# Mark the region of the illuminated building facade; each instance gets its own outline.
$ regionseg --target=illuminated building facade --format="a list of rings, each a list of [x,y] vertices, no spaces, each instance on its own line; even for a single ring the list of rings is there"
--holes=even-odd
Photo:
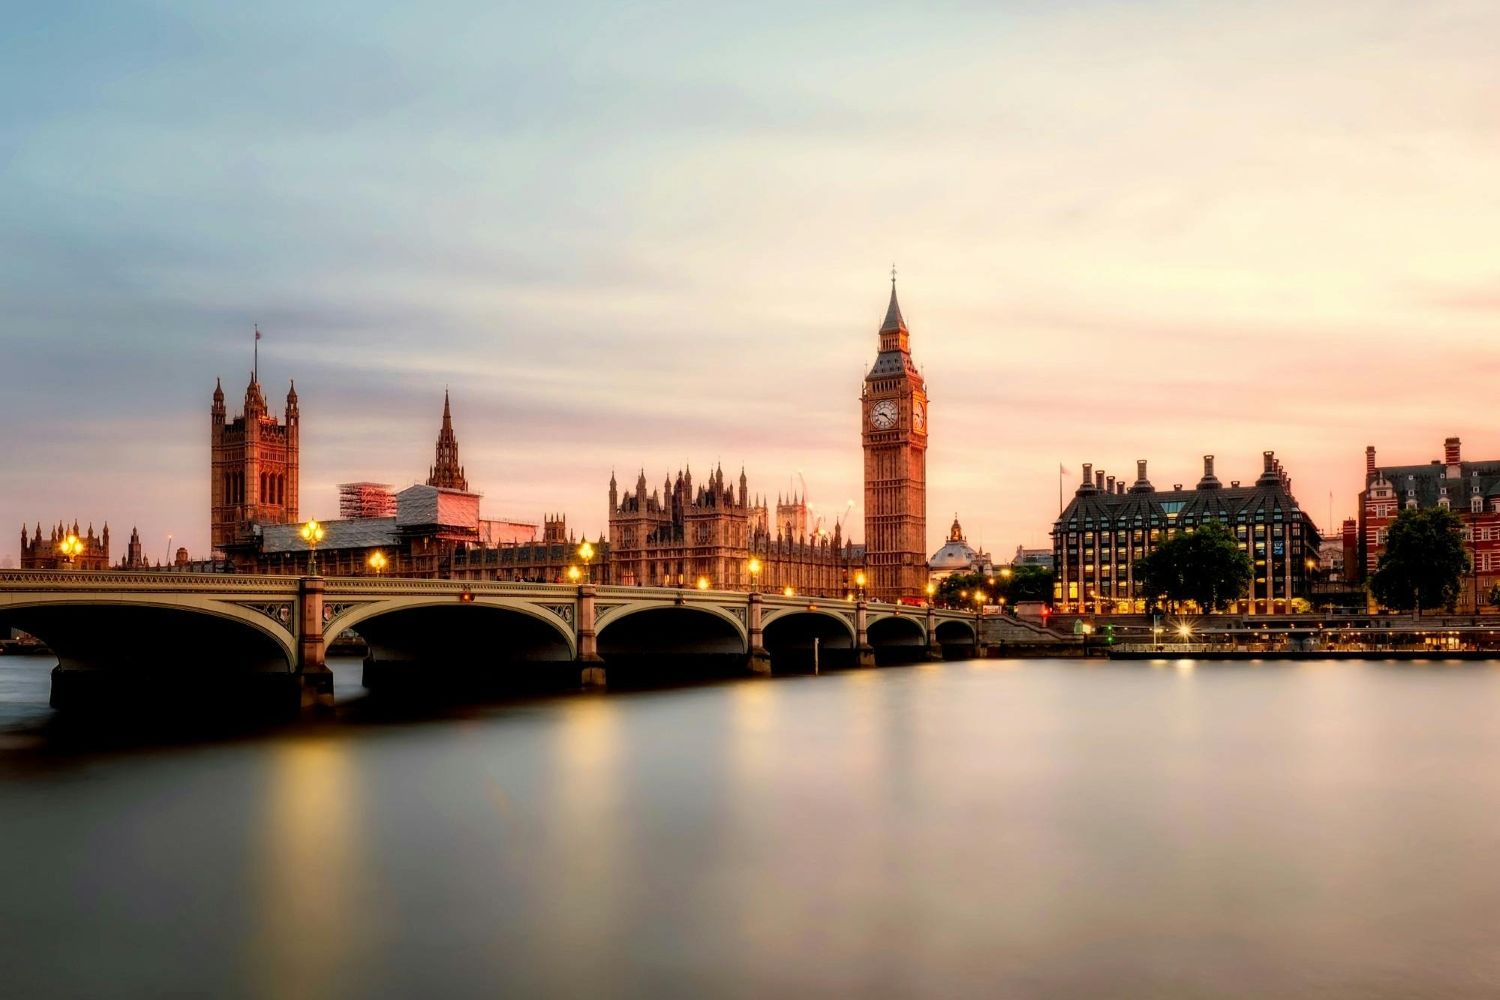
[[[764,499],[751,498],[743,469],[737,484],[727,483],[721,466],[695,489],[690,469],[666,479],[661,489],[649,492],[643,469],[633,491],[620,492],[613,474],[609,483],[609,562],[615,583],[640,586],[695,587],[701,582],[712,589],[777,591],[790,587],[797,593],[822,596],[843,596],[857,588],[857,577],[864,569],[862,549],[843,540],[841,523],[835,522],[830,532],[812,514],[803,496],[777,498],[774,520]],[[758,577],[751,573],[752,557],[761,565]]]
[[[39,522],[30,538],[24,525],[21,530],[20,569],[54,569],[101,570],[110,568],[109,554],[110,536],[107,522],[99,534],[95,534],[92,524],[82,530],[75,519],[71,528],[61,521],[50,528],[48,535],[44,538]],[[61,542],[72,534],[82,545],[79,554],[70,559],[60,551]]]
[[[1172,490],[1158,491],[1148,479],[1146,460],[1138,460],[1136,480],[1130,484],[1084,463],[1081,485],[1054,525],[1054,601],[1060,610],[1101,613],[1139,613],[1145,610],[1145,596],[1135,576],[1135,564],[1171,534],[1214,521],[1225,526],[1251,558],[1252,572],[1249,594],[1230,609],[1245,614],[1283,614],[1295,609],[1294,599],[1307,598],[1319,564],[1320,536],[1310,517],[1300,507],[1291,492],[1291,481],[1272,452],[1266,451],[1261,476],[1247,487],[1234,480],[1226,487],[1215,477],[1213,456],[1205,456],[1203,476],[1191,490],[1174,483]]]
[[[928,437],[928,413],[925,381],[910,355],[909,333],[897,300],[894,273],[887,314],[879,332],[879,353],[865,380],[861,394],[866,558],[869,596],[883,600],[923,598],[927,581],[925,518],[925,459]]]
[[[230,421],[221,384],[216,383],[211,409],[211,547],[216,557],[236,547],[253,544],[258,526],[296,523],[298,516],[299,466],[299,401],[293,384],[288,391],[283,423],[269,412],[258,379],[258,369],[253,373],[245,394],[243,414]]]
[[[1378,566],[1389,527],[1403,508],[1448,508],[1460,518],[1471,561],[1471,570],[1463,579],[1457,608],[1465,611],[1492,605],[1489,592],[1500,583],[1500,460],[1463,461],[1459,437],[1446,438],[1443,457],[1420,465],[1378,466],[1375,446],[1365,448],[1365,487],[1359,496],[1359,512],[1353,582],[1366,582]]]

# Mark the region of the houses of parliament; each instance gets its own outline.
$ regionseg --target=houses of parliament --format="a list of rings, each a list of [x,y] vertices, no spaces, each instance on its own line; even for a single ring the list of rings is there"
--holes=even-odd
[[[823,521],[800,492],[768,499],[753,494],[744,470],[731,482],[719,466],[696,484],[689,468],[651,488],[642,469],[631,488],[621,489],[612,473],[608,488],[608,535],[598,537],[583,573],[596,584],[783,590],[811,596],[843,597],[855,593],[885,601],[922,598],[927,581],[925,546],[925,459],[930,423],[926,385],[910,354],[910,333],[899,306],[893,276],[885,318],[878,331],[878,351],[859,394],[864,476],[864,544],[855,543],[840,520]],[[321,522],[326,535],[316,550],[320,573],[357,576],[378,571],[400,576],[562,582],[577,578],[580,539],[568,530],[565,515],[550,515],[542,525],[484,518],[461,463],[451,401],[446,398],[427,481],[395,492],[380,483],[352,483],[341,487],[341,517]],[[222,383],[216,383],[210,408],[209,513],[213,568],[228,572],[304,573],[308,564],[307,544],[300,538],[300,400],[291,384],[280,417],[268,405],[255,365],[239,413],[231,418]],[[106,535],[84,559],[90,569],[108,565]],[[32,563],[46,555],[39,527],[22,549]],[[142,564],[135,538],[129,563]]]

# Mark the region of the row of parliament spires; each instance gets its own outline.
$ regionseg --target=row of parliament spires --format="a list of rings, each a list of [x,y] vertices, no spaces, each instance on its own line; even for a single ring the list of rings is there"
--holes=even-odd
[[[675,483],[670,475],[665,478],[660,495],[654,490],[648,498],[646,494],[647,484],[644,469],[640,470],[635,491],[620,497],[615,474],[611,473],[609,493],[611,511],[648,509],[661,510],[663,496],[672,509],[683,509],[689,506],[730,508],[749,505],[747,478],[743,467],[739,479],[738,500],[733,486],[726,487],[721,464],[709,477],[707,485],[701,485],[695,495],[693,491],[691,467],[679,471]]]
[[[620,496],[616,477],[612,471],[609,487],[611,511],[644,509],[661,511],[663,496],[672,509],[680,510],[690,506],[709,507],[763,509],[768,506],[764,495],[749,496],[747,475],[742,467],[737,494],[733,485],[726,487],[721,463],[710,476],[707,485],[701,485],[694,494],[690,467],[678,472],[675,484],[670,474],[666,477],[660,491],[653,490],[650,495],[646,496],[647,482],[643,468],[639,473],[635,492]],[[803,506],[806,500],[795,492],[785,496],[778,494],[776,504],[778,508],[785,506]]]
[[[83,545],[80,552],[71,563],[79,568],[101,569],[110,567],[110,531],[106,522],[97,537],[91,523],[83,530],[76,519],[70,529],[65,522],[59,522],[50,528],[48,535],[44,539],[40,522],[30,534],[24,524],[21,528],[21,567],[35,569],[58,568],[64,561],[59,552],[60,543],[70,535],[78,538]],[[147,564],[138,530],[133,527],[128,545],[126,559],[119,565],[126,569],[144,568]]]

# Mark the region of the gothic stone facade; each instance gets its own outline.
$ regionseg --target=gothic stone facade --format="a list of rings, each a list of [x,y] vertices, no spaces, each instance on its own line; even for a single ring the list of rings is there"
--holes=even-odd
[[[866,555],[869,597],[890,601],[923,597],[927,580],[925,521],[925,458],[928,436],[927,388],[911,357],[908,330],[898,306],[894,278],[887,314],[879,332],[879,354],[865,381],[861,395]]]
[[[1225,525],[1251,558],[1253,569],[1249,595],[1232,609],[1249,614],[1284,614],[1291,610],[1291,599],[1310,595],[1309,582],[1318,565],[1320,537],[1312,521],[1292,496],[1290,479],[1271,451],[1263,452],[1263,472],[1253,485],[1244,488],[1236,480],[1226,487],[1215,477],[1213,456],[1204,456],[1204,475],[1192,490],[1175,483],[1171,490],[1158,492],[1147,477],[1145,460],[1137,461],[1137,476],[1132,486],[1084,463],[1081,484],[1053,527],[1055,571],[1054,595],[1059,611],[1137,613],[1144,611],[1145,597],[1135,576],[1135,563],[1176,531],[1214,521]]]
[[[649,492],[643,469],[632,492],[621,493],[613,475],[609,487],[609,567],[614,583],[643,586],[696,587],[701,582],[712,589],[781,591],[790,588],[801,595],[843,597],[853,590],[857,574],[864,569],[863,550],[842,540],[842,525],[835,524],[830,534],[813,521],[803,497],[777,498],[774,524],[766,501],[750,497],[746,474],[742,471],[737,485],[727,484],[720,466],[695,490],[690,469],[667,478],[660,490]],[[757,578],[750,573],[751,558],[759,559],[761,570]]]
[[[54,569],[101,570],[110,568],[109,550],[110,546],[110,535],[107,522],[97,537],[91,524],[83,531],[76,520],[70,529],[62,521],[51,527],[47,536],[43,537],[40,523],[36,524],[34,533],[29,538],[25,526],[21,530],[20,569]],[[71,534],[76,536],[83,545],[82,552],[71,561],[59,552],[60,543]]]
[[[298,516],[299,424],[298,401],[294,384],[287,395],[284,424],[269,412],[256,374],[252,374],[245,396],[243,413],[231,421],[228,417],[221,383],[216,383],[211,410],[211,547],[216,558],[236,546],[252,543],[255,526],[296,523]]]

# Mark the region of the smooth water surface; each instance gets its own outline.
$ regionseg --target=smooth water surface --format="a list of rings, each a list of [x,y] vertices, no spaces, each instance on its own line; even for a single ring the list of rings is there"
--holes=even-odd
[[[365,722],[189,746],[82,753],[55,748],[26,729],[45,710],[22,697],[46,686],[42,661],[0,661],[0,857],[0,973],[8,996],[351,996],[1496,997],[1500,979],[1500,668],[1478,664],[1130,665],[1075,661],[982,661],[536,701],[399,724]]]

